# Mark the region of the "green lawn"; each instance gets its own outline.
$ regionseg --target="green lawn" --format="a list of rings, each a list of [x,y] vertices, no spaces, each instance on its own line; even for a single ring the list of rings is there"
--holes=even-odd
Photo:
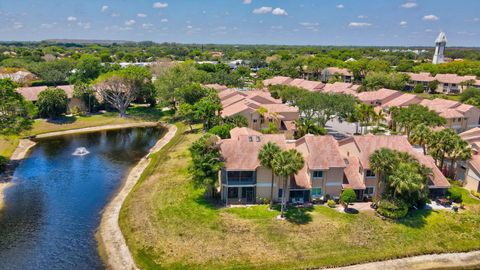
[[[98,114],[87,116],[63,117],[54,121],[39,119],[35,120],[31,130],[26,131],[19,135],[5,136],[0,136],[0,155],[7,157],[10,157],[18,144],[18,139],[22,137],[52,132],[91,127],[139,122],[146,121],[160,121],[171,115],[171,111],[164,112],[159,108],[133,107],[128,110],[128,118],[120,118],[117,113],[108,112],[103,114]]]
[[[480,249],[480,205],[467,204],[467,211],[460,213],[429,211],[416,211],[403,220],[396,222],[382,220],[370,212],[360,213],[355,215],[339,213],[327,207],[319,206],[309,210],[296,210],[288,213],[288,221],[276,221],[277,211],[269,211],[266,206],[243,208],[218,209],[203,198],[201,189],[194,188],[188,176],[187,165],[189,161],[188,145],[201,134],[185,134],[184,126],[179,126],[179,133],[167,147],[152,157],[153,161],[125,202],[120,215],[120,225],[135,260],[142,269],[292,269],[344,265],[429,253]]]
[[[459,102],[461,97],[460,95],[452,94],[448,95],[439,93],[438,94],[424,93],[417,93],[419,94],[413,93],[423,98],[428,99],[441,98],[450,100],[457,101]]]

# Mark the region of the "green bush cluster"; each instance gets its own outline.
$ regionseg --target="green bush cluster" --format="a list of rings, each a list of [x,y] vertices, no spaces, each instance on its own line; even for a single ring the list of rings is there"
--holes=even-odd
[[[456,203],[461,203],[462,201],[462,193],[460,188],[454,186],[448,190],[448,195],[450,199],[451,200]]]
[[[336,204],[334,200],[328,200],[327,202],[327,206],[331,207],[332,208],[336,207]]]
[[[472,190],[471,193],[473,196],[479,199],[480,199],[480,192],[477,192]]]
[[[378,204],[377,212],[381,215],[388,218],[393,219],[398,219],[406,216],[408,212],[408,206],[404,203],[400,201],[381,200]]]

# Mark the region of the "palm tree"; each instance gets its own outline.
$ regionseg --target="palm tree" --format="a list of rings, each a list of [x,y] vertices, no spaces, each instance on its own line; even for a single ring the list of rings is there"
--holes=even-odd
[[[431,137],[432,133],[431,129],[429,127],[422,123],[415,127],[412,131],[409,139],[411,143],[420,145],[422,147],[424,155],[427,155],[426,146],[428,142]]]
[[[392,107],[388,109],[391,117],[391,123],[390,128],[391,130],[396,132],[397,130],[396,116],[398,115],[400,109],[398,108],[400,107]]]
[[[380,192],[383,184],[384,187],[387,181],[387,177],[391,172],[398,162],[397,156],[394,151],[387,148],[382,148],[375,151],[369,158],[370,165],[370,169],[376,173],[377,177],[375,200],[378,201],[380,197]]]
[[[363,103],[356,105],[356,111],[357,117],[361,125],[361,132],[363,135],[363,127],[367,127],[368,122],[370,121],[375,114],[374,108],[372,105],[368,105]]]
[[[386,118],[386,116],[383,110],[379,110],[377,114],[376,112],[373,116],[376,122],[376,126],[378,127],[380,123],[381,122],[385,120]]]
[[[273,170],[275,174],[284,178],[282,199],[281,212],[281,217],[284,218],[284,212],[286,207],[288,190],[289,186],[289,178],[303,168],[304,164],[304,159],[301,153],[294,149],[289,150],[281,152],[275,156],[272,162]]]
[[[411,195],[416,193],[416,197],[420,197],[423,190],[424,190],[426,181],[424,181],[425,177],[418,172],[418,168],[412,163],[400,163],[397,168],[393,171],[391,176],[389,178],[389,185],[393,192],[393,197],[396,198],[399,196],[403,196],[405,198],[411,197]]]
[[[461,139],[457,139],[451,152],[449,155],[451,164],[450,166],[450,170],[451,178],[455,179],[456,175],[456,171],[455,170],[457,161],[462,160],[467,160],[471,159],[472,155],[472,150],[467,142]]]
[[[266,142],[268,143],[264,144],[259,152],[258,157],[262,166],[271,169],[271,182],[270,203],[270,209],[272,209],[273,205],[273,196],[274,174],[273,167],[272,163],[275,156],[276,156],[281,152],[281,148],[275,143],[271,142]]]

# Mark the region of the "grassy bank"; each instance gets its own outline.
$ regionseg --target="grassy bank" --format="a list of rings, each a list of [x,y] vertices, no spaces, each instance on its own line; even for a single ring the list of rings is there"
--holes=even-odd
[[[133,256],[141,269],[292,269],[354,264],[369,261],[423,254],[480,249],[480,210],[478,205],[467,205],[468,210],[457,214],[444,211],[417,211],[404,220],[397,222],[383,221],[370,212],[353,215],[343,214],[322,206],[309,210],[297,210],[288,213],[288,221],[280,222],[275,219],[279,211],[268,211],[266,205],[247,208],[218,209],[203,199],[202,190],[193,188],[188,175],[187,167],[189,160],[188,146],[201,134],[185,134],[182,126],[175,138],[159,153],[154,155],[152,163],[126,201],[122,209],[119,222]]]
[[[19,135],[5,136],[0,136],[0,156],[10,157],[18,144],[19,137],[22,137],[35,135],[52,132],[76,129],[109,125],[114,125],[132,123],[146,121],[159,121],[170,115],[170,112],[164,112],[159,108],[133,107],[128,110],[128,118],[120,118],[117,113],[108,112],[103,114],[97,114],[89,116],[80,116],[64,117],[54,120],[37,119],[34,122],[31,130],[26,131]]]

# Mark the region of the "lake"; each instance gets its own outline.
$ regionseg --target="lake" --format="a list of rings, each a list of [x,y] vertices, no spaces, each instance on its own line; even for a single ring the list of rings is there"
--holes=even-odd
[[[163,129],[149,127],[107,131],[58,137],[40,140],[31,153],[16,169],[12,181],[14,185],[5,191],[5,207],[0,213],[0,269],[105,269],[98,252],[95,233],[100,223],[102,210],[120,187],[129,170],[142,158],[164,133]]]

